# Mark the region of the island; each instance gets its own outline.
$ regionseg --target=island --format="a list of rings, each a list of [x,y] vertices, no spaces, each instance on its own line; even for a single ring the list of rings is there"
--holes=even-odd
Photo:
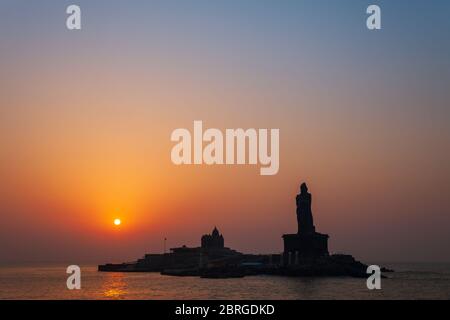
[[[328,243],[329,235],[316,232],[311,206],[312,202],[312,196],[305,182],[300,185],[300,192],[296,197],[296,210],[298,229],[296,234],[283,234],[284,247],[283,254],[247,254],[225,247],[224,237],[215,226],[211,233],[201,236],[200,247],[191,247],[183,246],[170,249],[170,252],[161,254],[148,254],[134,262],[115,264],[98,265],[98,271],[105,272],[159,272],[164,275],[179,276],[197,276],[205,278],[229,278],[263,274],[268,275],[291,276],[299,277],[306,276],[338,276],[367,277],[367,265],[356,260],[352,255],[344,254],[330,254],[328,250]],[[382,267],[382,272],[390,272],[392,271]]]

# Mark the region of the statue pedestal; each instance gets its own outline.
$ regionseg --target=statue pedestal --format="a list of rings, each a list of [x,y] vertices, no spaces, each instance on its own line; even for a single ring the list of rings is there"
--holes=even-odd
[[[285,264],[289,264],[289,252],[293,258],[297,255],[300,259],[305,258],[311,258],[329,255],[328,250],[328,241],[329,235],[315,232],[313,233],[309,233],[287,234],[283,235],[284,245],[284,260]],[[294,259],[291,259],[291,263],[293,263]]]

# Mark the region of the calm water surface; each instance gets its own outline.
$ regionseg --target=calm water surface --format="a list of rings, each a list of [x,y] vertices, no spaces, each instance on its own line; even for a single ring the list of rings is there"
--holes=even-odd
[[[203,279],[195,277],[177,277],[163,276],[157,273],[103,273],[97,272],[96,266],[81,266],[82,274],[82,290],[70,290],[66,289],[66,279],[65,266],[11,267],[0,267],[0,299],[450,299],[450,264],[392,264],[385,265],[398,271],[388,275],[389,279],[382,279],[382,290],[369,291],[366,286],[366,280],[343,277],[317,278],[292,278],[273,276],[254,276],[237,279]]]

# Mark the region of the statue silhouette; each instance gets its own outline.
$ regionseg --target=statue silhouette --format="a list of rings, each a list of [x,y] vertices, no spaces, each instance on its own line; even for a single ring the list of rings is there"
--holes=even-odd
[[[308,189],[306,183],[302,183],[300,187],[300,193],[296,197],[296,201],[297,209],[296,211],[297,215],[298,229],[298,233],[305,233],[309,234],[311,233],[315,233],[315,227],[313,221],[312,211],[311,209],[312,197],[310,193],[308,193]]]

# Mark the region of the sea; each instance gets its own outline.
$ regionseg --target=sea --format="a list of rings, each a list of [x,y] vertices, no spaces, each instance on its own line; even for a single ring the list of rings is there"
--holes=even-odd
[[[81,290],[69,290],[66,285],[67,277],[66,266],[60,265],[12,266],[0,266],[0,299],[52,300],[71,299],[91,300],[96,299],[168,299],[172,300],[193,299],[247,299],[251,300],[268,299],[282,300],[339,299],[356,299],[361,300],[384,299],[450,299],[450,263],[398,263],[382,265],[396,271],[392,273],[386,273],[387,278],[381,278],[381,290],[368,290],[365,279],[346,277],[298,278],[275,276],[252,276],[230,279],[204,279],[196,277],[181,277],[165,276],[158,273],[108,273],[98,272],[96,265],[81,265]]]

